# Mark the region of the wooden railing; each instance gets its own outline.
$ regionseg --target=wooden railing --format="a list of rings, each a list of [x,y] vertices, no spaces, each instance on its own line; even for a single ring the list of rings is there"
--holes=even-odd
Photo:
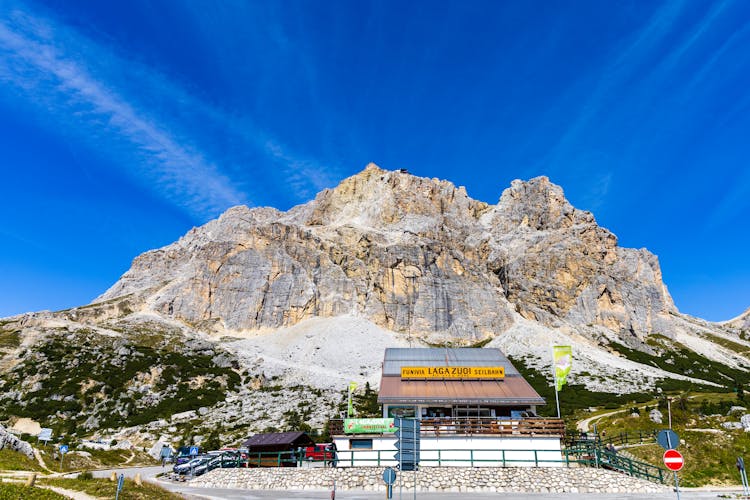
[[[445,417],[443,418],[422,418],[421,423],[421,432],[422,436],[461,435],[483,434],[488,435],[531,436],[543,436],[562,437],[566,434],[563,419],[545,418],[525,418],[519,419],[497,418],[490,417],[486,418],[457,418]],[[331,435],[343,435],[343,420],[330,420],[329,425],[329,431]]]
[[[422,435],[475,434],[541,436],[549,436],[560,437],[564,436],[565,428],[563,420],[559,419],[537,418],[508,419],[488,418],[428,418],[421,421]]]

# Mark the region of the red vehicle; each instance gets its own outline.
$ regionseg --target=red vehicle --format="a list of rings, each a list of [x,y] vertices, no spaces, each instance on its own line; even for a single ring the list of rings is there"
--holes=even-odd
[[[335,445],[332,443],[320,443],[305,448],[305,459],[312,461],[332,461],[335,457]]]

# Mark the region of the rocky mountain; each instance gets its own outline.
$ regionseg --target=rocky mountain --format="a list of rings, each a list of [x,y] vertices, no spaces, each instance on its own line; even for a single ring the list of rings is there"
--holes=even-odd
[[[737,329],[744,330],[748,330],[748,334],[750,335],[750,307],[743,314],[738,317],[725,323]]]
[[[494,206],[470,198],[464,189],[446,181],[416,177],[404,171],[387,171],[372,165],[307,203],[284,212],[269,208],[235,207],[168,246],[139,255],[122,278],[89,306],[53,313],[25,315],[0,321],[0,373],[7,418],[57,412],[59,422],[77,421],[87,432],[117,426],[111,417],[158,432],[182,432],[171,416],[178,409],[188,423],[202,411],[202,422],[225,422],[258,428],[296,418],[318,425],[334,411],[349,380],[377,383],[384,347],[396,345],[489,345],[500,347],[526,368],[548,373],[551,343],[560,342],[575,346],[574,379],[588,390],[620,393],[650,391],[676,382],[728,388],[745,380],[750,366],[747,315],[731,323],[715,324],[680,314],[663,283],[658,260],[650,251],[620,248],[615,235],[598,225],[592,213],[575,209],[546,177],[511,183]],[[39,366],[53,369],[61,358],[86,371],[87,377],[52,377]],[[107,371],[129,374],[118,383],[106,384]],[[43,394],[56,403],[33,413]],[[290,387],[300,393],[289,399]]]
[[[494,207],[474,200],[449,182],[419,178],[402,172],[386,172],[371,164],[365,171],[320,194],[314,201],[283,214],[271,209],[235,207],[215,221],[194,230],[173,245],[138,256],[129,271],[97,301],[133,296],[149,311],[218,333],[290,326],[309,318],[349,314],[364,317],[385,328],[433,341],[445,339],[472,342],[494,337],[513,324],[513,311],[548,326],[597,324],[623,335],[641,336],[670,329],[670,313],[677,312],[662,280],[657,258],[648,252],[619,248],[615,235],[597,225],[592,214],[574,209],[565,199],[561,189],[542,177],[525,182],[515,181]]]

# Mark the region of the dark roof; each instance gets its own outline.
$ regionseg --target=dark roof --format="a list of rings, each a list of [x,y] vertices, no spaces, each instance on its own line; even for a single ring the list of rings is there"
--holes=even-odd
[[[309,446],[315,443],[306,433],[299,431],[291,431],[289,432],[272,433],[258,434],[254,435],[244,442],[243,446],[251,450],[264,451],[274,451],[284,449],[288,449],[292,447]]]
[[[504,354],[498,348],[386,348],[382,375],[387,376],[401,376],[401,367],[406,366],[504,366],[506,376],[515,376],[520,374]]]
[[[388,348],[385,352],[378,402],[382,404],[410,403],[415,404],[487,404],[510,405],[542,405],[546,402],[530,385],[499,349],[492,348]],[[405,366],[504,366],[506,377],[502,380],[401,380],[401,368]]]

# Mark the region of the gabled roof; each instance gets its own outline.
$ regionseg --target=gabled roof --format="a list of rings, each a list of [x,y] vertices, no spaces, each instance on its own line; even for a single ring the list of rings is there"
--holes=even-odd
[[[400,376],[402,366],[504,366],[506,376],[516,376],[521,375],[503,353],[497,348],[386,348],[383,366],[383,376]]]
[[[305,432],[297,431],[291,431],[289,432],[272,433],[258,434],[254,435],[244,442],[242,446],[252,449],[263,451],[263,450],[274,451],[277,449],[287,449],[291,447],[308,446],[315,443]]]
[[[483,404],[506,405],[544,405],[545,401],[520,374],[507,358],[498,348],[388,348],[385,352],[378,402],[382,404]],[[418,366],[504,366],[505,378],[501,380],[483,380],[401,379],[401,368]]]

